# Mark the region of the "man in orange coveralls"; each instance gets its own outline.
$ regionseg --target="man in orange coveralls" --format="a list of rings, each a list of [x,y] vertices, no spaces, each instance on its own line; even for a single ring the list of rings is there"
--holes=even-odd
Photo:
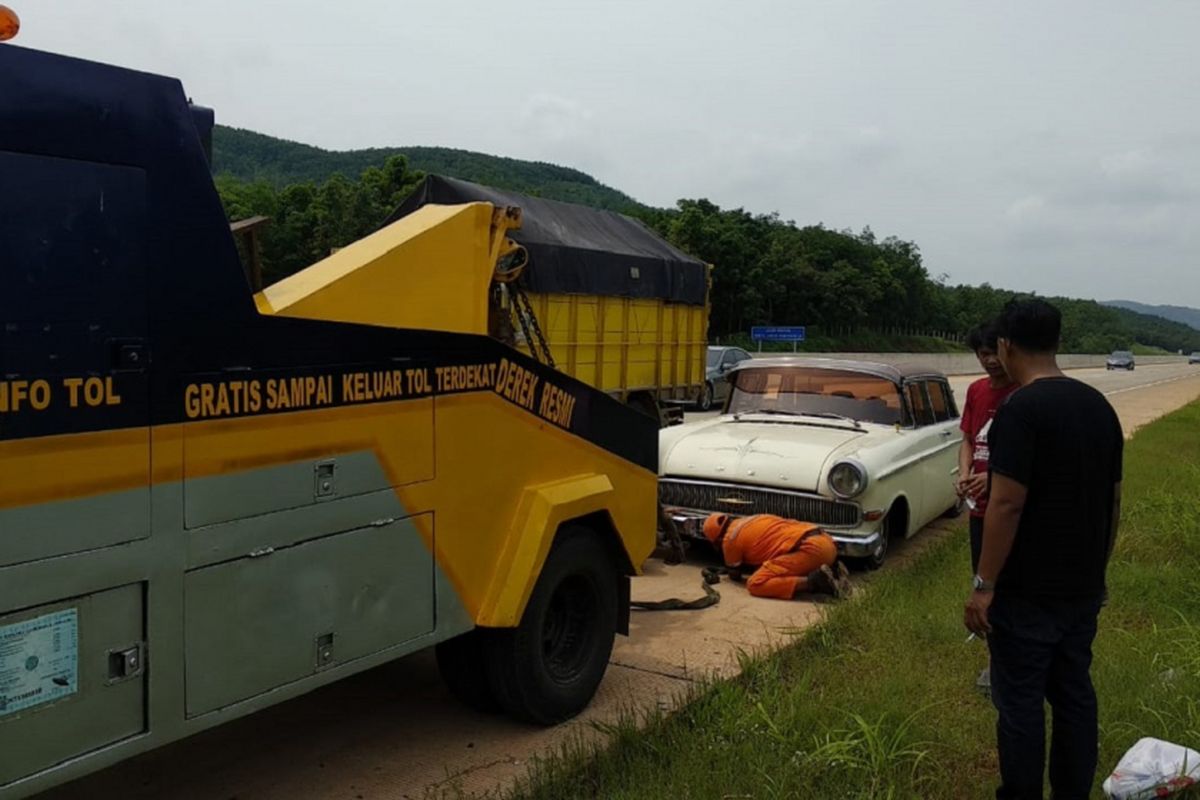
[[[705,521],[703,529],[705,535],[721,553],[727,566],[734,569],[754,569],[746,584],[752,596],[782,599],[792,599],[804,593],[822,593],[840,597],[848,595],[850,590],[847,570],[837,559],[837,548],[833,539],[816,525],[764,514],[738,518],[723,514],[712,514]]]

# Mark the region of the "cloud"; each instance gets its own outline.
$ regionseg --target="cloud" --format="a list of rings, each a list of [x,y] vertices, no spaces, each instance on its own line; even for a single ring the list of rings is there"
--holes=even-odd
[[[1016,200],[1009,205],[1005,213],[1011,219],[1022,221],[1038,218],[1046,209],[1046,199],[1039,195],[1029,195]]]
[[[539,92],[528,97],[521,107],[520,116],[520,127],[523,132],[545,142],[552,143],[559,143],[579,140],[587,137],[593,116],[593,112],[577,101],[549,93]]]
[[[1133,261],[1132,248],[1180,247],[1188,241],[1200,216],[1200,179],[1195,158],[1186,156],[1181,160],[1164,157],[1156,146],[1150,144],[1066,160],[1034,179],[1025,181],[1027,191],[1010,200],[1001,219],[1008,241],[1018,247],[1063,246],[1083,240],[1105,243],[1112,248],[1111,258],[1127,251]]]

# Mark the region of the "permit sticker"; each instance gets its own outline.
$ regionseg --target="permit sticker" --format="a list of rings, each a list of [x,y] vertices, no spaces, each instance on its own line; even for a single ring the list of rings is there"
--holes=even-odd
[[[75,607],[0,627],[0,717],[34,707],[75,694],[78,690],[78,613]]]

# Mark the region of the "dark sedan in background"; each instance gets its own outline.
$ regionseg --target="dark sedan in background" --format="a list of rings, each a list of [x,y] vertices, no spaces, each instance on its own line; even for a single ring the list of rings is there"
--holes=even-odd
[[[737,365],[752,358],[750,353],[741,348],[725,346],[708,346],[707,354],[706,383],[697,401],[698,410],[707,411],[724,403],[730,389],[727,374]]]
[[[1128,351],[1115,351],[1106,359],[1106,369],[1110,370],[1117,369],[1123,369],[1131,371],[1135,369],[1135,362],[1134,355]]]

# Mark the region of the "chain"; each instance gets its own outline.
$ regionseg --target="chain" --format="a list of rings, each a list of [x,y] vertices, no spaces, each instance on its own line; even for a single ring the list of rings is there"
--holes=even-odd
[[[550,349],[536,317],[532,304],[524,288],[522,279],[508,284],[513,290],[514,303],[511,310],[515,316],[527,343],[534,358],[546,364],[552,368],[556,368],[555,362],[551,354]]]

